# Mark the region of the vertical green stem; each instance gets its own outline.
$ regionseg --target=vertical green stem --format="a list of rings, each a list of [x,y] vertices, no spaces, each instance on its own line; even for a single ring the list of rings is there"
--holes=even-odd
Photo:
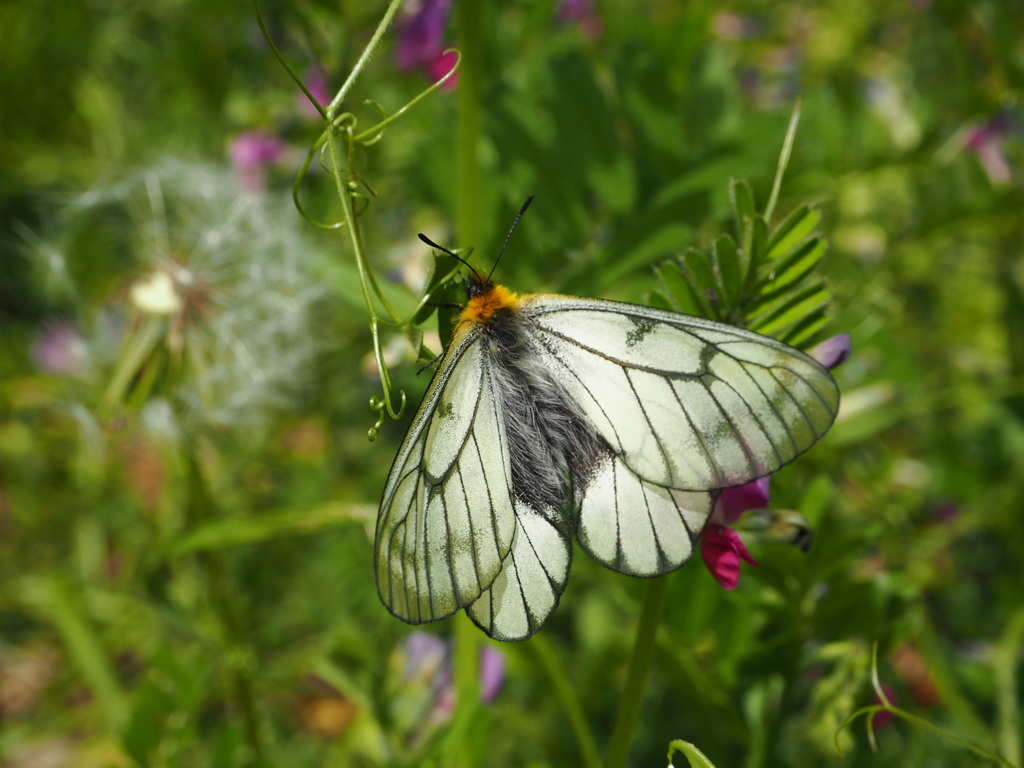
[[[225,649],[224,657],[226,661],[229,695],[241,717],[246,740],[254,755],[262,755],[262,744],[259,732],[255,701],[252,690],[250,675],[242,658],[245,645],[230,596],[230,587],[223,557],[218,549],[210,549],[199,554],[200,568],[205,581],[213,610],[219,624]],[[189,489],[187,513],[190,525],[197,526],[212,519],[213,502],[200,466],[193,452],[195,448],[184,450],[188,474]]]
[[[585,768],[599,768],[601,763],[599,753],[579,699],[566,674],[564,665],[557,659],[553,649],[543,634],[537,634],[529,642],[529,646],[534,652],[552,683],[555,693],[568,717],[579,747],[581,760],[580,764]]]
[[[479,245],[480,224],[479,217],[480,171],[478,150],[480,141],[483,43],[482,0],[461,0],[454,4],[458,33],[458,43],[462,53],[462,64],[458,89],[456,139],[455,214],[456,242],[462,245]],[[457,699],[455,720],[458,724],[467,722],[479,703],[479,630],[463,615],[455,623],[454,677]],[[465,753],[463,763],[469,758]]]
[[[645,685],[654,651],[658,628],[667,598],[668,577],[657,577],[649,580],[646,584],[637,632],[618,715],[604,763],[605,768],[621,768],[625,766],[640,712]]]

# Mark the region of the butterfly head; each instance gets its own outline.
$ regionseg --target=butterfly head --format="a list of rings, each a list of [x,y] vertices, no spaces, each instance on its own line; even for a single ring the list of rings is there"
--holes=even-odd
[[[500,285],[496,285],[489,280],[483,279],[479,275],[475,275],[475,279],[471,280],[467,286],[468,300],[459,317],[460,323],[465,321],[481,324],[492,322],[501,314],[505,312],[516,312],[519,306],[520,298],[516,293]]]

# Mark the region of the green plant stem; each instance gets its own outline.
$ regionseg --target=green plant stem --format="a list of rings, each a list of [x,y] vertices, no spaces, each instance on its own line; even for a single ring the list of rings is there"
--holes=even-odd
[[[480,133],[480,108],[482,52],[483,34],[481,4],[480,0],[467,0],[455,4],[459,46],[462,51],[462,63],[458,92],[456,133],[455,222],[457,242],[467,246],[477,243],[479,236],[479,207],[480,173],[478,152]],[[467,723],[478,706],[479,692],[479,631],[464,614],[455,623],[454,676],[456,695],[455,723]],[[468,753],[463,749],[462,762],[468,763]]]
[[[328,106],[326,112],[330,119],[334,118],[358,77],[369,61],[373,53],[398,10],[402,0],[392,0],[389,5],[382,20],[378,25],[371,39],[366,46],[350,73],[348,77]]]
[[[456,3],[459,44],[463,57],[458,93],[456,134],[455,221],[458,242],[468,245],[476,244],[479,235],[479,204],[480,175],[478,151],[480,128],[480,110],[482,43],[483,37],[481,3],[477,0]],[[463,695],[478,690],[478,640],[476,628],[467,620],[456,623],[456,637],[457,641],[455,677],[459,708],[476,705],[476,696]]]
[[[568,717],[580,751],[581,765],[585,768],[600,768],[600,758],[596,743],[589,727],[581,704],[565,672],[566,667],[557,658],[551,645],[543,634],[537,634],[530,640],[529,646],[545,670],[554,687],[554,691]]]
[[[214,614],[219,624],[225,649],[226,667],[230,697],[240,714],[246,741],[255,756],[262,755],[262,741],[260,737],[256,707],[249,674],[237,660],[238,652],[246,648],[230,596],[230,589],[224,560],[221,551],[209,550],[198,554],[201,572],[206,584]],[[187,512],[189,525],[198,526],[212,520],[213,501],[200,466],[192,450],[186,450],[184,459],[187,467],[189,488]]]
[[[166,327],[166,318],[142,313],[138,326],[126,335],[126,340],[120,351],[114,372],[100,402],[100,412],[106,416],[110,416],[117,406],[123,402],[130,384],[139,373],[146,359],[152,354]]]
[[[456,4],[459,40],[459,46],[462,52],[462,65],[458,90],[457,119],[455,135],[455,153],[456,189],[455,212],[456,241],[463,246],[480,246],[480,199],[482,187],[479,154],[481,127],[481,112],[483,45],[484,37],[482,11],[482,3],[478,0],[467,0]]]
[[[1021,715],[1016,672],[1024,646],[1024,610],[1018,610],[1007,624],[1007,627],[995,650],[992,662],[997,691],[996,699],[997,711],[996,721],[998,742],[1001,750],[1011,764],[1019,765],[1022,759],[1021,746]]]
[[[616,722],[608,748],[604,764],[605,768],[624,768],[639,717],[646,682],[653,654],[657,633],[667,598],[668,577],[659,577],[647,580],[635,642],[627,673],[627,677]]]

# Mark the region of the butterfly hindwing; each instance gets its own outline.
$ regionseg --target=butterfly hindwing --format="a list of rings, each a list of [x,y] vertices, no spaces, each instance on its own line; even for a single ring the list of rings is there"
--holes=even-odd
[[[516,503],[517,527],[511,551],[500,573],[490,587],[468,610],[470,616],[490,637],[500,640],[521,640],[529,637],[541,628],[555,608],[567,581],[571,559],[571,545],[568,536],[553,523],[550,516],[538,513],[522,504]]]
[[[717,492],[676,490],[643,480],[617,456],[610,453],[598,466],[591,480],[582,491],[578,503],[577,537],[581,545],[593,559],[617,571],[636,576],[656,576],[674,570],[691,556],[695,544],[713,510]]]

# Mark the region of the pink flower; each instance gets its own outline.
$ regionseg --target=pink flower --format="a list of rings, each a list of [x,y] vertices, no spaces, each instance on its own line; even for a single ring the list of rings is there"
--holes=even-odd
[[[430,79],[436,82],[444,77],[450,72],[455,65],[458,59],[457,54],[453,51],[449,50],[438,55],[427,68],[427,73]],[[449,91],[454,90],[459,80],[458,71],[441,86],[440,90]]]
[[[884,701],[877,691],[873,691],[872,696],[872,705],[878,705],[888,704],[894,706],[898,703],[899,699],[894,690],[888,683],[880,683],[882,691],[887,701]],[[895,718],[891,711],[879,711],[873,715],[872,726],[877,730],[885,727],[891,723]]]
[[[238,172],[242,188],[249,192],[258,192],[266,189],[266,167],[282,160],[287,148],[284,142],[275,135],[261,131],[248,131],[237,135],[232,141],[228,149],[229,158]]]
[[[738,584],[741,559],[756,567],[756,562],[750,555],[738,533],[727,526],[735,523],[746,510],[763,509],[768,502],[770,477],[762,477],[740,486],[724,489],[719,496],[710,522],[701,539],[701,555],[710,573],[722,587],[728,590],[734,589]]]
[[[331,100],[331,95],[327,83],[327,74],[323,68],[316,66],[309,70],[304,81],[307,88],[321,106],[326,106]],[[320,118],[320,114],[305,94],[300,90],[297,95],[297,109],[303,116],[311,118]]]
[[[1003,153],[1003,142],[1012,127],[1010,115],[1004,112],[974,128],[965,135],[964,149],[974,153],[986,174],[994,185],[1000,186],[1009,183],[1012,178],[1012,171]]]
[[[397,67],[406,71],[420,70],[435,82],[450,71],[456,60],[455,53],[445,53],[444,34],[449,12],[450,0],[419,0],[408,5],[396,23],[398,39],[395,55]],[[456,86],[457,75],[445,82],[444,89],[449,90]]]
[[[743,513],[748,510],[765,508],[769,501],[770,495],[769,487],[770,483],[770,476],[765,476],[742,485],[725,489],[720,493],[711,521],[730,525],[736,522]]]
[[[725,526],[712,523],[704,533],[701,539],[701,553],[705,563],[711,574],[724,589],[731,590],[737,586],[740,573],[740,559],[744,560],[753,566],[757,566],[756,561],[749,554],[738,533]]]
[[[556,11],[556,19],[563,24],[576,23],[585,36],[592,39],[598,38],[602,32],[602,22],[593,6],[592,0],[562,0]]]

